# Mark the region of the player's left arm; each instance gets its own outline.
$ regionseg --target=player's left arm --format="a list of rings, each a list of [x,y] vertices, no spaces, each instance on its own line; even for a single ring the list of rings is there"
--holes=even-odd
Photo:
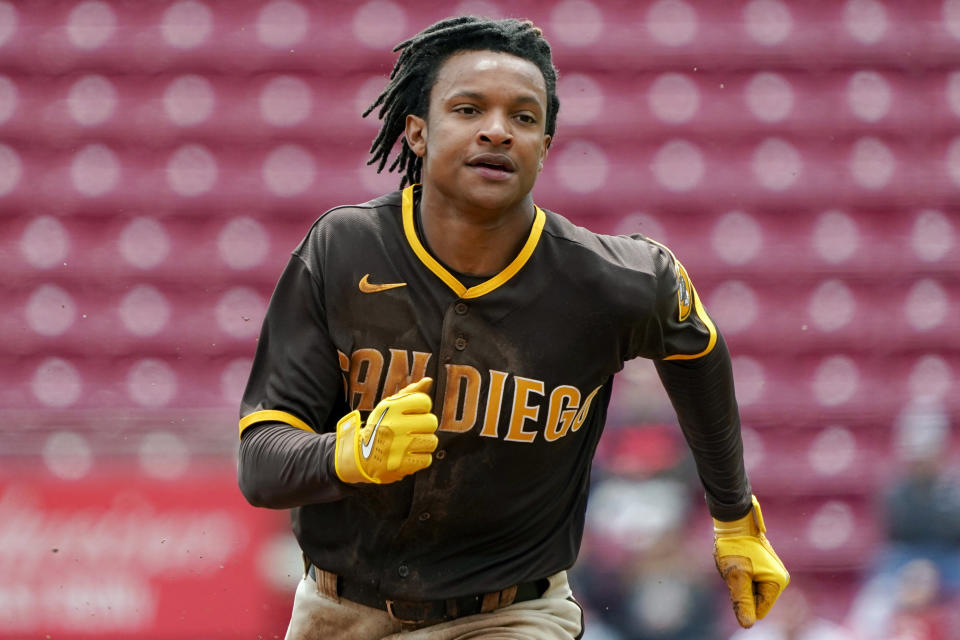
[[[653,359],[657,372],[676,412],[681,429],[693,455],[714,524],[715,538],[715,558],[718,570],[728,586],[738,622],[745,627],[752,626],[756,619],[764,617],[789,582],[789,574],[766,538],[763,519],[744,467],[740,420],[735,394],[730,354],[724,339],[706,312],[686,271],[669,251],[663,246],[657,256],[657,312],[660,329],[660,357]]]
[[[758,501],[753,497],[743,462],[740,422],[735,398],[729,352],[722,337],[718,333],[716,344],[709,354],[694,360],[656,361],[655,366],[676,411],[681,428],[693,455],[714,525],[715,541],[714,555],[717,568],[728,587],[735,614],[740,625],[748,628],[767,614],[789,581],[789,574],[765,536],[766,529]]]

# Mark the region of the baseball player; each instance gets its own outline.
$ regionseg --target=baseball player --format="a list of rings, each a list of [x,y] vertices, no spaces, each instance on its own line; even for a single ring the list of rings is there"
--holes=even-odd
[[[583,620],[564,573],[575,562],[583,530],[592,458],[602,431],[613,377],[629,358],[653,358],[695,459],[715,528],[715,564],[729,587],[737,619],[745,627],[766,614],[790,578],[764,535],[764,520],[745,473],[728,349],[683,267],[666,247],[639,235],[615,237],[595,234],[535,205],[530,192],[549,152],[559,106],[549,44],[531,22],[460,17],[439,22],[403,43],[388,86],[371,107],[384,122],[370,152],[382,171],[399,139],[399,153],[389,168],[402,173],[401,190],[359,205],[337,207],[320,216],[294,252],[271,298],[241,409],[238,484],[253,506],[289,509],[307,569],[296,594],[287,639],[406,639],[502,638],[569,639],[583,636]]]

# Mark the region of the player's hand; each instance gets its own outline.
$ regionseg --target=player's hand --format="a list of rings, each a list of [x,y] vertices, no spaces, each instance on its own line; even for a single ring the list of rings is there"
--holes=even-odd
[[[432,401],[428,394],[433,379],[425,377],[381,401],[370,414],[364,427],[358,410],[353,411],[342,418],[337,425],[335,456],[336,473],[342,481],[349,483],[368,483],[385,484],[394,482],[431,465],[433,452],[439,443],[435,432],[438,427],[437,417],[431,413]]]
[[[734,611],[740,626],[747,628],[766,615],[790,580],[789,574],[765,536],[766,530],[758,501],[753,496],[753,507],[750,513],[738,520],[730,522],[714,520],[715,544],[714,556],[718,570],[729,588]]]

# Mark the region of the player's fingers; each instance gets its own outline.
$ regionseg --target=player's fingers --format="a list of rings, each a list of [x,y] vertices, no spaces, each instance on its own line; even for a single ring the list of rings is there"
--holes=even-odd
[[[405,456],[403,464],[403,470],[407,475],[426,468],[431,465],[433,458],[431,454],[414,454],[412,453]]]
[[[727,557],[718,562],[721,574],[728,587],[734,611],[739,624],[745,628],[751,627],[756,622],[756,616],[752,577],[752,573],[743,567],[736,557]]]
[[[418,392],[428,394],[432,386],[433,380],[429,377],[423,377],[418,381],[408,385],[396,393],[393,397],[398,397],[405,394],[416,393]]]
[[[435,435],[429,434],[431,435],[417,435],[412,438],[407,448],[408,454],[429,454],[436,450],[438,443],[438,439]]]
[[[428,414],[432,408],[432,400],[427,394],[420,392],[404,395],[400,401],[403,405],[398,407],[402,415],[409,415]]]
[[[776,601],[779,595],[781,590],[780,586],[775,583],[769,582],[757,583],[756,612],[756,618],[761,619],[765,617]]]
[[[395,419],[391,424],[393,428],[409,436],[425,434],[432,434],[436,432],[438,428],[438,419],[433,413],[405,413]]]

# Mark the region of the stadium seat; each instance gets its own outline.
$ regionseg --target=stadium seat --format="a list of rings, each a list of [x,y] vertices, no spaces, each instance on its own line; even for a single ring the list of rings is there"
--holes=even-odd
[[[797,571],[830,570],[853,570],[866,568],[880,539],[876,528],[877,516],[869,496],[791,497],[777,495],[763,497],[763,513],[772,537],[775,531],[792,532],[792,535],[779,535],[774,538],[777,551],[786,565]]]
[[[756,491],[781,495],[835,495],[870,496],[887,483],[893,470],[888,462],[892,455],[890,441],[891,427],[886,424],[861,424],[851,427],[838,423],[826,423],[813,425],[784,427],[775,425],[754,428],[748,425],[744,429],[744,441],[747,469]]]
[[[234,417],[267,301],[289,255],[316,218],[333,205],[365,201],[398,186],[396,174],[378,175],[365,162],[379,122],[359,116],[382,89],[395,60],[391,46],[453,10],[529,16],[553,42],[562,105],[555,139],[533,197],[536,202],[600,233],[642,233],[667,244],[682,261],[731,348],[751,477],[764,490],[768,518],[797,536],[777,543],[794,571],[853,574],[866,563],[877,540],[868,498],[883,482],[893,455],[890,433],[903,407],[920,398],[936,399],[960,429],[960,335],[952,328],[960,298],[960,216],[955,203],[960,177],[960,80],[956,50],[960,27],[940,0],[910,3],[695,3],[684,0],[439,3],[363,2],[169,2],[150,4],[58,0],[42,3],[1,3],[6,26],[0,34],[0,266],[5,304],[0,311],[0,406],[28,424],[55,425],[66,419],[78,432],[109,437],[97,414],[141,416],[167,412]],[[623,394],[611,407],[612,426],[670,422],[669,406],[628,372],[618,382]],[[40,427],[18,434],[17,446],[41,448],[46,436]]]

